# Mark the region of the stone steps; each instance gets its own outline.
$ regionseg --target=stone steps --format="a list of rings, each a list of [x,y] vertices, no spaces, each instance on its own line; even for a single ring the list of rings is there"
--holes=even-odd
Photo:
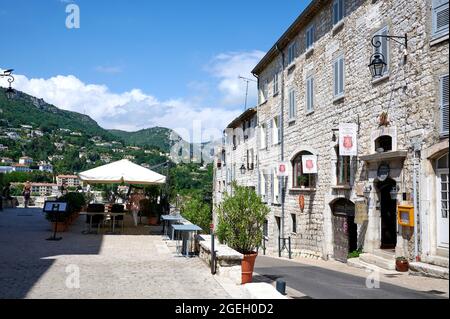
[[[363,262],[374,265],[381,268],[388,270],[396,270],[395,258],[393,257],[388,259],[383,256],[376,255],[376,254],[365,253],[360,255],[359,259]]]
[[[389,275],[390,274],[398,274],[398,272],[394,270],[389,270],[376,266],[377,265],[367,263],[358,258],[347,259],[347,265],[351,267],[367,270],[372,272],[375,271],[380,273]]]
[[[449,280],[449,268],[425,263],[421,262],[412,262],[414,263],[410,263],[410,275],[422,276],[436,278],[445,279]]]

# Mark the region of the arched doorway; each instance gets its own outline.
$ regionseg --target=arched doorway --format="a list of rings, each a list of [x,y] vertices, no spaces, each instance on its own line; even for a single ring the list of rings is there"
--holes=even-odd
[[[332,221],[333,227],[334,259],[346,263],[350,252],[357,250],[357,226],[354,222],[355,214],[355,207],[354,203],[346,199],[339,199],[330,205],[333,215]]]
[[[391,197],[391,191],[396,187],[397,183],[392,179],[388,178],[384,181],[378,181],[376,185],[378,191],[380,207],[381,219],[381,249],[395,249],[397,242],[397,200]]]

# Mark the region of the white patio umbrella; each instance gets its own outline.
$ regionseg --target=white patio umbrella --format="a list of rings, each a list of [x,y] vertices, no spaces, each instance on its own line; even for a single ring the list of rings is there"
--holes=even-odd
[[[78,174],[81,180],[90,184],[119,184],[123,183],[127,184],[146,185],[165,184],[166,180],[166,177],[132,162],[128,160],[123,160],[95,168]]]

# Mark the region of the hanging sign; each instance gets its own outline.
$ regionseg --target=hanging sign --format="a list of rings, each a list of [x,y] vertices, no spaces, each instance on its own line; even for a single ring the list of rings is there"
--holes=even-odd
[[[368,207],[366,201],[357,201],[355,204],[355,218],[354,220],[355,224],[364,224],[364,222],[368,221]]]
[[[302,159],[303,171],[304,174],[315,174],[318,172],[317,167],[317,156],[315,155],[302,155]]]
[[[340,156],[358,156],[357,143],[357,137],[358,125],[351,123],[340,123],[339,128],[339,150]]]
[[[303,212],[303,211],[305,207],[305,199],[304,195],[300,195],[299,198],[299,206],[302,212]]]
[[[282,177],[287,177],[289,176],[288,171],[288,163],[286,162],[279,162],[277,166],[277,176]]]

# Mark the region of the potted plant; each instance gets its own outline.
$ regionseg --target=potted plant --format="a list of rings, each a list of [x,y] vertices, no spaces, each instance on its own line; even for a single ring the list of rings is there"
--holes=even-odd
[[[409,270],[409,262],[407,258],[403,257],[397,257],[396,260],[396,270],[399,272],[408,272]]]
[[[234,181],[232,185],[233,191],[233,195],[225,194],[224,199],[221,205],[217,207],[218,215],[218,220],[217,233],[219,240],[244,255],[242,263],[242,284],[251,283],[255,263],[257,256],[257,247],[261,244],[263,237],[263,225],[269,212],[269,208],[265,205],[253,189],[247,187],[239,186]]]
[[[298,186],[303,189],[306,187],[306,183],[308,182],[308,177],[304,175],[302,175],[297,177]]]
[[[142,215],[147,217],[148,221],[148,225],[158,225],[159,219],[157,207],[157,205],[151,202],[152,201],[148,199],[144,199],[139,202],[140,207],[140,211]]]

